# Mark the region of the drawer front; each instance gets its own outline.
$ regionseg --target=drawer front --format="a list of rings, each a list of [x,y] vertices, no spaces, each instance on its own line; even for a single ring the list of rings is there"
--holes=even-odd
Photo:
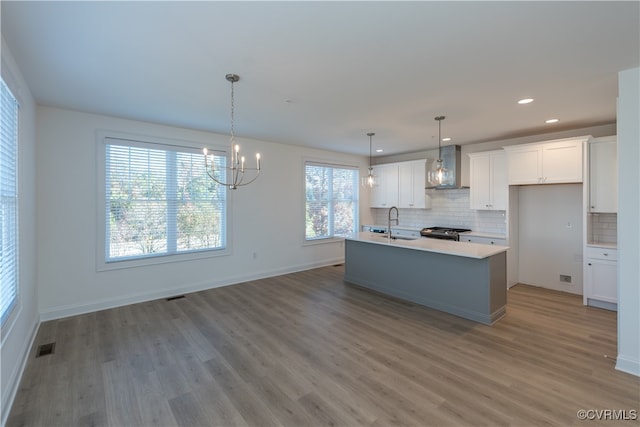
[[[592,258],[606,260],[617,261],[617,249],[604,248],[592,247],[587,247],[585,251],[585,258]]]
[[[392,233],[392,235],[402,236],[407,237],[421,237],[420,232],[421,231],[410,230],[398,229],[400,230],[394,229]]]
[[[506,239],[491,238],[487,237],[471,236],[460,236],[460,241],[476,243],[491,245],[498,245],[505,246],[506,244]]]

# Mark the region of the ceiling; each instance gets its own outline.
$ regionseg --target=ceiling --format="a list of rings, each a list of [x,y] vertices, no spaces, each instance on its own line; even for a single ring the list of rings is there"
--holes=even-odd
[[[617,71],[640,66],[640,2],[131,2],[1,2],[2,33],[38,104],[228,134],[230,125],[230,83],[225,80],[226,73],[237,73],[241,80],[235,84],[235,128],[236,136],[366,155],[369,151],[367,132],[374,132],[373,145],[388,155],[437,148],[437,115],[445,115],[441,133],[457,144],[491,141],[616,122]],[[536,101],[519,106],[516,101],[529,96]],[[543,122],[551,117],[561,120],[552,126]]]

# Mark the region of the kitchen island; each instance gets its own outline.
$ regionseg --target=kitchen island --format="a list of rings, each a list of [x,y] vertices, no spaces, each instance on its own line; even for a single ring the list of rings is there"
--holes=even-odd
[[[380,292],[481,323],[491,325],[506,314],[506,246],[502,246],[423,238],[413,240],[393,239],[374,233],[364,232],[345,240],[345,281]]]

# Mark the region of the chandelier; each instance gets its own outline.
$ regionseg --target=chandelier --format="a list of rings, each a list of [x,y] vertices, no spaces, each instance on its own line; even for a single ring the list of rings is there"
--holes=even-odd
[[[369,144],[370,148],[369,153],[369,160],[368,175],[362,179],[362,186],[368,186],[369,188],[373,188],[375,184],[375,175],[373,174],[372,159],[372,137],[376,133],[367,133],[367,136],[369,136]]]
[[[437,161],[433,163],[428,173],[427,179],[430,184],[434,186],[438,186],[449,181],[450,177],[449,170],[444,167],[442,158],[441,141],[442,140],[441,133],[441,123],[445,118],[445,116],[438,116],[434,118],[438,123],[438,157]]]
[[[234,123],[234,83],[239,81],[239,76],[235,74],[227,74],[225,79],[231,83],[231,125],[230,140],[231,150],[229,158],[229,166],[215,167],[215,159],[209,159],[208,149],[203,149],[205,164],[205,169],[208,175],[213,181],[230,189],[234,190],[241,186],[247,185],[256,180],[260,172],[260,153],[256,153],[256,168],[245,166],[245,157],[240,155],[240,146],[235,144]],[[215,176],[217,170],[224,171],[229,181],[225,182]]]

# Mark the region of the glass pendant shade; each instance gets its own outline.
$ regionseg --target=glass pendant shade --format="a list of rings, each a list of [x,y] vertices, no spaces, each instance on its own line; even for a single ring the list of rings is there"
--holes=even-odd
[[[376,177],[373,173],[373,168],[369,166],[368,171],[368,175],[362,178],[362,186],[370,188],[374,187],[376,183]]]
[[[369,160],[368,175],[362,178],[361,183],[363,187],[373,188],[376,183],[376,177],[373,173],[372,160],[372,137],[376,133],[367,133],[367,136],[369,136]]]
[[[446,185],[451,183],[451,174],[449,170],[443,166],[443,162],[442,159],[438,159],[437,161],[433,162],[428,172],[427,177],[430,186],[436,187],[442,185]]]
[[[453,175],[449,169],[445,168],[442,158],[441,139],[442,141],[441,130],[441,123],[445,118],[445,116],[438,116],[434,118],[438,123],[438,159],[434,162],[432,164],[427,174],[427,179],[429,186],[434,187],[445,185],[451,185],[453,182]]]

